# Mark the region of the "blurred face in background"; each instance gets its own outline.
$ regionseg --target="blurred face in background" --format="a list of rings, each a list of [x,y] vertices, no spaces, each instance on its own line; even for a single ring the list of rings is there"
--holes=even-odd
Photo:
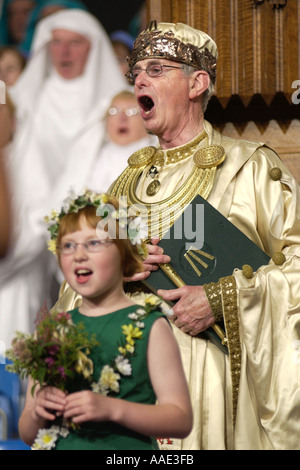
[[[75,32],[61,29],[57,29],[52,31],[52,39],[50,43],[50,54],[53,65],[59,75],[66,79],[71,79],[76,78],[83,74],[91,45],[89,40],[84,36]]]
[[[40,19],[42,19],[52,14],[62,10],[65,8],[59,5],[52,5],[50,6],[46,6],[42,11],[40,17]]]
[[[119,42],[115,42],[112,44],[118,61],[121,72],[124,76],[129,70],[129,68],[128,63],[126,59],[129,54],[130,54],[130,50],[123,44]]]
[[[137,102],[134,96],[119,96],[114,98],[108,111],[106,125],[108,137],[114,142],[120,145],[126,145],[139,140],[147,136],[147,134],[143,120],[142,120]]]
[[[8,12],[8,26],[9,32],[11,37],[15,43],[19,43],[24,37],[26,29],[28,18],[36,3],[32,0],[14,0],[8,7],[7,14]]]
[[[0,52],[0,80],[4,81],[7,87],[13,86],[20,75],[24,67],[25,63],[20,55],[17,51],[7,49]]]

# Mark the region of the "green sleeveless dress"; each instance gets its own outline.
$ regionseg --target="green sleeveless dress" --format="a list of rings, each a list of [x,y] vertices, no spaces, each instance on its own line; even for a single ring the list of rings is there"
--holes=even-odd
[[[92,422],[81,424],[79,430],[69,432],[67,437],[59,437],[56,444],[55,450],[157,450],[158,446],[155,438],[144,436],[112,422]],[[129,319],[128,315],[136,312],[141,306],[135,305],[103,316],[93,317],[88,317],[80,313],[77,308],[69,312],[74,323],[83,323],[87,331],[91,334],[95,334],[100,345],[95,347],[90,356],[94,364],[93,380],[97,383],[103,366],[111,364],[119,354],[118,347],[124,343],[124,336],[121,325],[136,325]],[[110,396],[134,402],[153,405],[156,401],[156,397],[150,381],[147,365],[147,351],[149,335],[153,324],[159,318],[163,316],[161,312],[153,311],[143,320],[142,337],[135,340],[135,346],[134,355],[129,358],[132,369],[131,375],[121,376],[119,393],[109,393]]]

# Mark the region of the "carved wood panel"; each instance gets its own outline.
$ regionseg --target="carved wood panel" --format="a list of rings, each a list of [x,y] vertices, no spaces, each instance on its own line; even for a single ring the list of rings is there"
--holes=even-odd
[[[148,18],[159,21],[182,22],[205,31],[216,41],[219,50],[218,71],[216,94],[221,104],[225,108],[233,94],[239,96],[246,107],[255,94],[260,94],[269,106],[276,93],[282,93],[290,103],[293,92],[292,83],[300,78],[300,0],[148,0],[147,5]]]
[[[300,183],[300,0],[147,0],[146,4],[148,21],[153,20],[168,22],[182,22],[207,32],[217,43],[219,54],[217,73],[216,96],[210,101],[205,117],[217,128],[225,134],[237,138],[264,141],[276,150]]]

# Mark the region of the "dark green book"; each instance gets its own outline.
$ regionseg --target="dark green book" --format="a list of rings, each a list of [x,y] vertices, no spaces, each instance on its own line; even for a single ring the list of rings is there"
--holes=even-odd
[[[231,276],[235,268],[241,268],[245,264],[250,265],[255,272],[260,266],[268,264],[270,257],[258,247],[245,235],[205,200],[199,194],[188,206],[161,240],[159,244],[171,258],[169,265],[161,267],[166,269],[160,269],[152,273],[143,283],[155,293],[158,289],[173,289],[179,286],[181,281],[187,285],[201,285],[212,282],[216,282],[222,277]],[[217,340],[218,345],[225,351],[220,339],[214,330],[210,328],[203,334],[213,341]],[[179,283],[175,284],[174,275],[179,278]],[[224,330],[224,325],[219,326]]]

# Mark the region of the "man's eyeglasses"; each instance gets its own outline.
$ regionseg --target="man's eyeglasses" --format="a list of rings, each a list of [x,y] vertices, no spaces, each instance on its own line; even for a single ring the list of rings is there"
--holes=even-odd
[[[58,248],[60,250],[61,254],[66,255],[74,254],[76,251],[78,245],[83,245],[87,252],[96,253],[104,251],[109,245],[113,243],[113,240],[108,240],[92,239],[85,242],[84,243],[66,242],[62,243]]]
[[[148,76],[153,77],[157,77],[162,75],[164,70],[164,68],[177,69],[182,69],[183,67],[172,66],[170,65],[150,64],[145,69],[141,68],[136,68],[126,73],[126,76],[129,81],[133,84],[134,84],[137,77],[142,71],[146,72]]]
[[[110,107],[108,111],[108,114],[111,116],[116,116],[119,114],[124,114],[128,117],[132,117],[137,115],[139,113],[139,109],[137,107],[127,108],[124,110],[118,107]]]

